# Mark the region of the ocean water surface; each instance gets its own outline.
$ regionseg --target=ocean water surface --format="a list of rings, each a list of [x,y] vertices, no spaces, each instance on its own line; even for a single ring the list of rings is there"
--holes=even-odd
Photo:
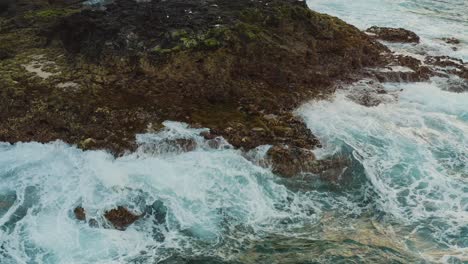
[[[468,263],[468,93],[454,93],[446,91],[452,83],[450,78],[435,78],[427,82],[383,84],[390,97],[377,107],[364,107],[349,99],[355,87],[368,85],[359,83],[338,91],[328,100],[304,103],[296,112],[325,146],[314,151],[318,157],[343,157],[349,160],[349,166],[341,174],[341,185],[322,181],[313,174],[290,179],[282,179],[272,174],[270,170],[257,165],[254,159],[262,157],[267,147],[260,148],[247,156],[225,142],[217,149],[211,148],[199,134],[203,129],[193,129],[182,123],[166,122],[164,131],[154,134],[138,135],[139,149],[118,159],[103,151],[83,151],[59,141],[46,144],[32,143],[0,144],[0,263],[292,263]],[[388,44],[396,52],[422,57],[428,55],[448,55],[468,61],[468,2],[463,0],[440,1],[416,0],[308,0],[311,9],[337,16],[362,29],[375,25],[408,28],[423,37],[420,45]],[[104,212],[120,205],[126,206],[136,213],[150,212],[123,232],[106,228]],[[162,152],[156,151],[165,141],[180,138],[193,139],[198,143],[195,151],[183,152],[172,149]],[[95,225],[75,220],[73,209],[78,206],[86,207],[87,217],[95,219]],[[443,37],[455,37],[462,41],[456,48],[442,41]]]

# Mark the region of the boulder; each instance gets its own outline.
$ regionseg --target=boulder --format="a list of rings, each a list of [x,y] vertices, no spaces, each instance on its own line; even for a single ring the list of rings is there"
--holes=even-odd
[[[86,213],[83,207],[79,206],[75,208],[74,211],[73,210],[75,216],[77,220],[82,221],[86,221]]]
[[[398,28],[380,27],[374,26],[372,27],[367,29],[366,32],[373,34],[376,38],[386,41],[392,42],[411,43],[418,43],[421,41],[420,40],[419,36],[415,33],[411,31],[402,28]]]
[[[144,215],[137,215],[133,213],[126,208],[122,206],[118,206],[118,207],[108,211],[106,211],[104,215],[105,219],[111,223],[113,228],[123,231],[129,226],[142,217]],[[84,208],[78,205],[73,211],[76,219],[80,221],[86,221],[87,217],[86,212]],[[98,227],[99,225],[96,219],[89,219],[88,224],[92,227]]]
[[[131,212],[126,208],[122,206],[118,206],[118,207],[111,210],[105,212],[104,217],[112,224],[115,229],[123,231],[129,226],[142,217],[142,215],[137,215]]]

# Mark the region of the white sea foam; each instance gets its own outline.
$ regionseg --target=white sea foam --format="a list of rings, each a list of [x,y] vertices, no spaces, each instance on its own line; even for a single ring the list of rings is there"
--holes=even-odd
[[[325,251],[321,257],[347,256],[353,258],[357,243],[347,250],[348,240],[358,241],[360,257],[369,248],[389,248],[397,251],[401,262],[411,262],[404,253],[416,253],[434,262],[461,263],[468,261],[467,229],[468,215],[468,93],[455,94],[446,91],[449,79],[435,78],[430,82],[409,84],[388,84],[384,87],[390,94],[379,95],[384,103],[374,107],[364,107],[351,100],[353,88],[339,91],[332,100],[305,104],[297,112],[324,144],[324,148],[315,150],[318,157],[334,155],[351,155],[353,163],[346,172],[350,184],[331,188],[310,178],[280,179],[254,161],[264,157],[268,145],[246,154],[231,148],[222,138],[215,149],[198,134],[204,129],[191,129],[183,123],[165,122],[166,130],[137,136],[142,148],[117,159],[103,151],[83,151],[61,142],[0,144],[0,263],[152,263],[174,254],[219,256],[229,258],[259,242],[277,237],[273,244],[288,238],[293,241],[290,247],[309,260],[318,255],[316,241],[336,242],[334,251]],[[394,51],[424,59],[425,55],[449,55],[468,60],[466,1],[390,0],[308,0],[313,9],[339,16],[363,29],[373,25],[409,28],[422,37],[421,45],[389,44]],[[156,223],[149,217],[142,218],[123,232],[105,228],[104,212],[121,204],[139,214],[156,201],[162,202],[167,208],[164,224]],[[80,205],[85,208],[88,218],[96,219],[100,227],[96,228],[75,219],[72,209]],[[167,142],[180,138],[196,141],[195,151],[185,152]],[[441,37],[455,37],[463,42],[456,49],[442,41]],[[295,239],[307,239],[311,243],[297,245]],[[248,256],[274,254],[256,251]],[[364,82],[357,87],[366,92]]]
[[[415,233],[433,232],[425,238],[457,251],[463,251],[465,259],[468,253],[464,239],[468,217],[468,119],[468,93],[458,94],[441,90],[435,83],[415,83],[411,84],[389,84],[385,86],[390,91],[403,89],[399,96],[399,102],[384,103],[375,107],[366,107],[349,100],[346,94],[353,91],[340,91],[332,101],[312,102],[301,107],[298,112],[306,121],[310,129],[318,136],[325,146],[320,152],[329,154],[336,151],[338,146],[350,146],[353,150],[353,154],[365,168],[365,174],[371,184],[371,188],[378,193],[379,208],[394,218],[398,223],[414,228]]]
[[[401,52],[418,54],[422,53],[432,55],[447,55],[464,59],[468,62],[468,36],[467,32],[468,26],[468,2],[464,0],[437,1],[421,0],[355,0],[351,1],[343,0],[307,0],[309,7],[314,10],[337,16],[354,25],[364,30],[371,26],[398,27],[402,27],[414,31],[422,38],[420,45],[403,44],[392,44],[391,47]],[[456,45],[457,51],[453,50],[454,45],[448,44],[441,40],[443,38],[456,38],[463,42],[459,45]]]
[[[284,186],[276,183],[271,172],[248,161],[238,151],[231,148],[209,149],[202,146],[191,152],[160,153],[140,151],[116,159],[104,151],[84,151],[60,142],[47,144],[32,143],[4,144],[0,145],[0,195],[16,194],[16,202],[5,212],[0,211],[1,234],[0,239],[0,259],[2,263],[116,263],[143,256],[146,251],[154,259],[163,258],[162,247],[183,250],[187,248],[193,252],[198,249],[192,243],[206,243],[205,251],[219,243],[223,237],[228,219],[230,228],[241,225],[251,228],[272,228],[275,220],[295,216],[277,208],[287,206],[290,193]],[[123,232],[110,229],[94,228],[79,222],[73,216],[73,208],[80,205],[86,209],[87,217],[97,219],[101,225],[105,222],[102,216],[105,211],[122,204],[139,214],[156,200],[162,201],[168,209],[165,227],[160,230],[165,237],[164,242],[155,240],[154,223],[147,219],[143,219]],[[201,130],[187,128],[183,123],[166,122],[167,129],[158,134],[139,135],[138,140],[142,145],[163,139],[190,138],[202,141],[198,134]]]

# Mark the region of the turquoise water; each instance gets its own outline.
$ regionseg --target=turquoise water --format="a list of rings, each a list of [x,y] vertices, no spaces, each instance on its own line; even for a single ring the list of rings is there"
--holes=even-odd
[[[245,155],[226,144],[214,150],[198,134],[203,130],[187,128],[186,124],[167,122],[164,132],[137,136],[141,147],[137,152],[116,159],[104,151],[83,151],[59,141],[46,144],[32,143],[0,144],[0,263],[284,263],[467,263],[468,256],[468,93],[456,94],[445,91],[449,83],[449,79],[435,79],[422,83],[384,85],[391,96],[381,105],[367,109],[349,99],[354,86],[339,91],[329,100],[306,103],[296,111],[323,143],[324,148],[314,151],[318,157],[337,157],[349,159],[349,166],[342,172],[340,184],[322,181],[315,175],[304,175],[291,179],[279,179],[270,170],[257,165],[268,146]],[[335,15],[363,29],[372,25],[399,26],[414,30],[423,38],[420,45],[390,45],[397,52],[419,56],[443,54],[468,59],[468,25],[466,1],[312,0],[308,4],[314,9]],[[102,217],[104,212],[122,204],[137,213],[157,208],[124,231],[103,228],[107,221]],[[165,152],[156,151],[166,139],[190,138],[198,142],[197,150],[186,153],[170,149]],[[78,204],[86,208],[88,217],[96,219],[98,228],[74,219],[73,210]],[[458,37],[463,43],[456,50],[442,41],[440,37]],[[154,211],[164,208],[162,217]]]

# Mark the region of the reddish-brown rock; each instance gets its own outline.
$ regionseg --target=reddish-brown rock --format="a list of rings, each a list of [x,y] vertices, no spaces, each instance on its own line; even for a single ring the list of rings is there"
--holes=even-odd
[[[79,206],[74,209],[74,214],[76,218],[77,219],[81,221],[86,221],[86,213],[83,207]]]
[[[114,227],[115,228],[122,231],[139,219],[143,215],[137,215],[129,211],[129,210],[122,206],[119,206],[116,208],[105,212],[104,216]]]

